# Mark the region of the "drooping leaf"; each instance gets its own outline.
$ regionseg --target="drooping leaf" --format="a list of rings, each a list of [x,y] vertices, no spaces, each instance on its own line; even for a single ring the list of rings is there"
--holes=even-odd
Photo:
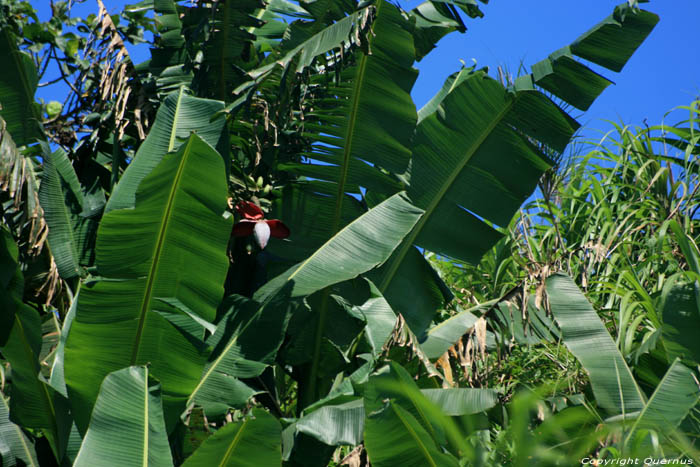
[[[372,353],[375,358],[381,354],[383,347],[393,332],[396,323],[397,317],[393,310],[371,281],[367,280],[370,287],[370,297],[365,303],[360,306],[356,306],[349,310],[352,315],[365,321],[365,332],[366,338],[372,350]]]
[[[426,340],[421,343],[421,347],[429,359],[436,359],[441,356],[472,328],[478,319],[472,312],[486,308],[496,302],[494,300],[470,309],[461,311],[453,316],[439,323],[428,330]]]
[[[662,436],[673,432],[696,405],[700,399],[700,389],[693,373],[689,368],[682,364],[680,360],[675,359],[661,381],[634,422],[626,437],[626,444],[632,438],[637,430],[644,429],[654,430]]]
[[[415,224],[422,214],[421,210],[415,208],[407,199],[404,193],[397,193],[361,216],[345,227],[323,245],[306,260],[269,282],[255,293],[254,299],[261,302],[267,300],[287,286],[290,298],[304,297],[332,285],[354,278],[384,262],[405,235]],[[328,345],[333,346],[324,340],[328,307],[329,291],[325,291],[316,310],[316,322],[304,353],[311,356],[309,371],[305,374],[306,383],[302,392],[302,405],[306,407],[318,398],[318,374],[324,342]],[[334,352],[323,352],[327,356],[334,355]]]
[[[21,426],[41,430],[51,443],[55,456],[59,457],[58,439],[57,412],[54,390],[40,378],[39,355],[41,347],[41,322],[37,311],[18,302],[15,313],[13,325],[7,342],[0,350],[12,367],[12,396],[10,400],[10,414],[11,420]]]
[[[462,463],[473,457],[473,448],[466,440],[466,436],[449,414],[463,414],[492,404],[487,397],[478,402],[484,405],[478,406],[472,394],[450,391],[441,396],[436,392],[428,392],[428,396],[418,388],[412,376],[398,364],[391,362],[389,366],[372,375],[363,392],[366,413],[364,442],[372,465],[391,465],[390,462],[400,465],[407,461],[411,465],[457,465],[457,459],[450,454],[459,455]],[[408,451],[414,459],[409,461]],[[444,405],[446,412],[439,405]],[[439,404],[433,403],[432,398]]]
[[[330,446],[346,445],[355,446],[362,442],[365,412],[362,399],[358,399],[338,405],[325,405],[298,419],[295,423],[296,431],[310,436]]]
[[[57,420],[56,398],[53,389],[40,378],[40,369],[39,358],[42,344],[41,321],[39,314],[36,310],[22,303],[24,288],[24,280],[18,264],[17,248],[9,231],[4,227],[0,227],[0,264],[13,271],[12,279],[1,290],[0,302],[2,306],[3,323],[7,326],[1,336],[0,351],[12,370],[12,396],[10,400],[10,420],[20,426],[41,431],[48,440],[56,458],[60,458],[59,431]]]
[[[248,467],[277,466],[281,465],[281,427],[278,421],[271,415],[260,409],[253,409],[251,418],[247,418],[241,422],[227,424],[207,439],[186,461],[183,467],[212,466]]]
[[[466,28],[458,12],[447,2],[427,0],[418,5],[409,12],[411,19],[415,21],[415,27],[413,31],[414,41],[416,52],[416,60],[419,61],[433,49],[441,38],[454,31],[465,32]]]
[[[216,147],[222,135],[224,120],[220,119],[210,122],[212,115],[223,108],[223,102],[198,98],[186,94],[185,88],[181,88],[166,97],[161,104],[150,132],[137,151],[132,161],[116,186],[105,208],[105,213],[117,209],[133,207],[137,189],[142,180],[158,165],[165,154],[179,148],[185,138],[194,132],[211,146]]]
[[[160,385],[149,379],[149,371],[147,367],[139,366],[132,366],[110,373],[102,382],[87,432],[74,463],[76,467],[125,465],[142,466],[173,466],[163,415],[160,389]]]
[[[206,321],[213,321],[221,297],[228,261],[225,253],[231,229],[231,219],[224,218],[227,191],[223,158],[198,135],[192,135],[177,152],[166,155],[158,166],[140,183],[135,208],[110,211],[103,217],[98,234],[96,265],[102,280],[87,284],[81,289],[77,310],[65,348],[65,376],[78,428],[84,430],[101,381],[109,372],[134,364],[150,363],[152,373],[161,381],[167,421],[174,422],[178,410],[169,408],[182,406],[199,379],[206,359],[197,343],[190,340],[156,311],[168,306],[158,298],[167,297],[176,298]]]
[[[552,313],[561,330],[563,342],[588,373],[595,398],[599,406],[616,415],[621,414],[627,415],[642,410],[645,404],[645,399],[637,385],[630,370],[604,325],[586,298],[571,279],[563,274],[556,274],[547,278],[546,287]]]
[[[0,116],[0,190],[8,194],[13,203],[4,205],[6,215],[13,211],[17,214],[22,216],[23,222],[20,228],[21,232],[27,234],[27,239],[31,245],[41,245],[43,236],[46,232],[46,226],[43,216],[43,212],[39,200],[39,178],[37,174],[37,161],[30,157],[26,157],[18,148],[8,130],[6,122]]]
[[[498,326],[498,332],[501,338],[507,337],[514,339],[516,343],[533,345],[541,343],[542,341],[551,342],[555,342],[560,338],[558,329],[552,319],[548,316],[544,309],[539,309],[534,305],[535,301],[535,297],[531,296],[527,303],[527,315],[526,320],[523,316],[523,312],[519,307],[507,302],[499,303],[490,319],[490,323],[495,327]]]
[[[293,63],[296,63],[296,72],[300,72],[305,68],[311,65],[314,59],[336,48],[343,47],[343,43],[354,43],[357,31],[364,29],[371,13],[370,7],[366,7],[346,16],[315,34],[306,40],[300,43],[280,57],[261,67],[251,71],[249,75],[256,80],[267,77],[276,67],[280,66],[285,69]],[[244,89],[254,85],[255,81],[242,84],[235,92],[240,94]]]
[[[33,443],[23,432],[21,428],[10,420],[9,416],[10,410],[8,403],[4,395],[0,392],[0,446],[4,446],[7,450],[0,449],[0,460],[3,466],[12,466],[17,465],[17,460],[21,460],[25,464],[32,467],[39,466],[36,456]]]
[[[61,148],[52,152],[45,144],[42,181],[39,193],[39,198],[49,228],[48,241],[60,276],[66,280],[81,275],[82,268],[79,263],[78,243],[79,225],[90,221],[79,216],[83,209],[83,196],[77,176],[65,152]]]
[[[696,300],[696,284],[684,282],[676,276],[668,279],[664,285],[660,307],[662,323],[661,331],[668,360],[672,361],[677,358],[696,363],[700,362],[700,343],[697,337],[700,330],[700,317]]]
[[[391,398],[398,402],[402,407],[410,412],[427,431],[434,441],[440,443],[445,441],[444,434],[436,420],[431,420],[428,415],[422,410],[421,401],[425,399],[408,372],[396,362],[390,362],[389,366],[371,377],[363,393],[365,404],[365,410],[368,415],[379,409],[387,399]]]
[[[445,389],[422,389],[421,392],[429,400],[439,407],[446,414],[452,416],[457,416],[473,414],[485,411],[495,406],[499,401],[499,393],[496,389],[480,388],[447,388]]]

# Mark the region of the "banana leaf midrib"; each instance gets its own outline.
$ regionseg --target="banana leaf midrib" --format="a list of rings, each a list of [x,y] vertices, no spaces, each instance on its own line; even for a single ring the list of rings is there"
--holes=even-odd
[[[400,411],[396,410],[396,406],[392,403],[390,405],[391,409],[394,413],[399,419],[411,436],[416,442],[427,461],[429,461],[432,467],[437,467],[437,465],[430,455],[428,450],[420,438],[411,427],[401,414]]]
[[[245,430],[250,420],[246,420],[241,426],[238,430],[235,436],[218,466],[222,467],[228,465],[228,462],[235,449],[242,438],[243,433]]]
[[[184,87],[181,87],[178,91],[178,97],[173,118],[173,122],[170,136],[168,148],[168,152],[173,151],[177,132],[178,124],[178,119],[181,106],[181,102],[184,91]]]
[[[138,325],[131,354],[130,365],[136,364],[151,300],[156,277],[157,277],[160,256],[162,252],[169,225],[172,217],[171,213],[177,194],[177,190],[181,181],[184,168],[191,152],[191,146],[194,140],[190,138],[184,150],[174,179],[171,188],[158,232],[158,238],[156,242],[148,275],[146,279],[146,285],[141,305],[139,312]]]
[[[345,186],[347,181],[349,170],[350,160],[352,149],[352,140],[356,121],[358,113],[359,101],[366,68],[367,56],[363,55],[358,66],[358,76],[354,83],[353,99],[345,138],[345,144],[343,150],[343,160],[341,166],[341,173],[339,177],[335,208],[331,232],[332,236],[338,231],[341,217]]]
[[[342,208],[345,188],[348,177],[355,127],[359,112],[359,105],[366,73],[368,56],[363,53],[358,65],[356,77],[353,81],[353,97],[345,137],[345,144],[343,150],[343,159],[341,167],[341,174],[338,183],[338,187],[336,200],[336,204],[331,231],[331,235],[335,235],[340,227],[340,223],[342,215]],[[375,37],[373,24],[368,35],[368,46],[370,49]],[[385,2],[379,1],[376,7],[375,17],[378,17],[384,3]]]
[[[450,176],[442,186],[436,195],[425,209],[425,214],[421,217],[416,225],[406,238],[398,251],[398,255],[388,266],[388,270],[378,287],[380,292],[385,292],[393,279],[400,265],[410,249],[413,245],[415,240],[420,233],[423,227],[429,220],[437,207],[462,171],[484,142],[497,126],[502,121],[518,100],[519,94],[509,101],[489,124],[476,141],[465,151],[462,163],[458,169],[453,170]]]
[[[149,399],[148,376],[148,370],[147,366],[144,370],[144,382],[143,386],[144,390],[144,408],[143,431],[144,435],[143,450],[142,463],[143,467],[148,467],[149,438]]]
[[[345,142],[343,150],[343,158],[339,180],[331,231],[331,235],[335,236],[339,231],[342,214],[342,209],[345,192],[345,187],[348,177],[355,127],[359,111],[359,105],[366,73],[368,56],[363,53],[353,82],[353,97],[345,137]],[[319,312],[319,318],[315,335],[311,369],[309,378],[310,396],[315,400],[316,383],[323,336],[325,330],[329,296],[329,291],[327,287],[323,292]],[[368,35],[368,48],[376,35],[373,35],[374,23]],[[376,16],[378,18],[383,2],[379,1],[376,8]],[[301,267],[290,276],[290,281],[301,268]],[[307,264],[308,260],[301,265]]]
[[[188,399],[188,405],[194,401],[197,394],[208,380],[210,376],[216,369],[232,347],[238,342],[238,336],[244,332],[252,320],[249,320],[243,327],[239,333],[231,339],[218,357],[212,362],[211,366],[207,369],[195,388],[191,393]]]

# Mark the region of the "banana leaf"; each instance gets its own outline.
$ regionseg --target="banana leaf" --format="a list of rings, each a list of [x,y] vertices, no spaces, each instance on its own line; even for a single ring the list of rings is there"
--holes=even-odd
[[[227,424],[218,430],[203,443],[184,463],[182,467],[212,466],[249,467],[281,466],[281,426],[275,418],[263,410],[259,409],[253,409],[251,417],[247,418],[240,422]]]
[[[177,328],[159,312],[171,310],[163,298],[175,298],[206,321],[213,321],[223,293],[223,285],[228,265],[226,250],[231,230],[231,219],[225,217],[227,191],[223,158],[200,137],[193,133],[177,152],[166,155],[158,166],[140,182],[135,208],[109,211],[102,219],[97,238],[96,265],[101,280],[86,282],[81,289],[77,310],[65,348],[65,379],[77,426],[84,433],[101,382],[108,373],[127,366],[150,363],[150,371],[162,383],[166,420],[173,424],[199,379],[207,357],[199,342]]]
[[[150,372],[146,366],[131,366],[109,374],[102,382],[92,415],[88,429],[74,463],[74,467],[125,465],[154,466],[172,466],[173,464],[162,412],[160,385],[149,378]]]
[[[614,415],[630,415],[643,409],[646,400],[636,383],[626,362],[606,328],[591,305],[572,280],[566,275],[559,273],[548,278],[546,284],[547,293],[552,313],[561,331],[563,342],[588,373],[597,404]]]
[[[37,72],[32,59],[30,55],[18,49],[17,40],[9,25],[4,25],[0,31],[0,61],[5,67],[0,77],[0,116],[7,124],[7,129],[18,146],[22,146],[33,143],[43,138],[43,134],[40,123],[41,117],[38,104],[33,101],[38,82]]]
[[[147,137],[139,147],[133,159],[121,177],[105,207],[105,213],[112,210],[133,207],[136,193],[140,183],[160,162],[164,155],[179,148],[182,143],[193,132],[213,147],[217,147],[222,135],[224,120],[220,119],[210,122],[211,116],[223,108],[223,102],[193,97],[187,94],[185,88],[181,88],[167,96],[159,107],[154,123]]]

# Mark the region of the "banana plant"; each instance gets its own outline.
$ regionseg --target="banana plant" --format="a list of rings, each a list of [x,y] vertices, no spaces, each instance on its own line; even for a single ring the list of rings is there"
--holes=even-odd
[[[388,1],[219,2],[193,5],[163,0],[128,7],[129,22],[152,8],[156,33],[150,62],[132,68],[120,101],[139,127],[116,128],[117,113],[92,118],[94,129],[75,148],[42,144],[40,200],[48,226],[47,285],[61,289],[61,301],[23,303],[35,291],[22,283],[26,267],[13,233],[2,227],[0,301],[9,312],[1,314],[0,353],[10,368],[9,417],[1,426],[26,428],[38,455],[62,464],[229,465],[327,465],[339,445],[366,451],[373,465],[460,465],[479,456],[460,421],[480,420],[499,404],[499,391],[492,388],[444,388],[431,376],[419,380],[391,359],[391,344],[402,335],[410,336],[419,352],[422,338],[432,358],[445,352],[445,344],[474,323],[466,312],[442,326],[430,324],[451,295],[422,252],[475,262],[502,237],[500,231],[551,164],[549,150],[562,152],[579,125],[552,97],[585,110],[609,83],[574,57],[618,72],[656,24],[656,15],[623,4],[606,20],[508,86],[500,83],[481,70],[465,69],[452,76],[426,107],[418,112],[410,96],[418,72],[413,68],[447,32],[466,29],[460,15],[481,16],[475,1],[428,1],[408,13]],[[9,134],[27,155],[39,154],[34,145],[33,66],[3,25],[4,52],[14,69],[0,80],[0,101]],[[614,399],[608,374],[601,384],[591,373],[600,406],[645,412],[631,437],[669,413],[677,423],[683,410],[670,414],[665,397]],[[17,448],[25,439],[3,433],[2,456],[32,462],[31,450]],[[263,283],[241,288],[236,274],[259,276]],[[685,378],[677,363],[663,387]],[[565,313],[558,320],[564,340],[569,338]],[[630,372],[623,373],[625,387],[635,388]],[[6,152],[3,126],[3,150],[17,160],[17,145]],[[51,337],[42,337],[42,328],[51,326]]]

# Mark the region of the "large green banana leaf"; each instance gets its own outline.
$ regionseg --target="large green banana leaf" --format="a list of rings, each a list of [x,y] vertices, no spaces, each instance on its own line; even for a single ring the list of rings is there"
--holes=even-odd
[[[285,287],[289,287],[288,293],[291,298],[307,296],[334,284],[352,279],[382,264],[421,217],[422,211],[414,207],[402,193],[397,193],[353,221],[332,237],[308,258],[300,264],[291,268],[285,273],[272,280],[255,293],[254,298],[261,302],[276,294]],[[305,407],[317,399],[320,394],[316,394],[319,363],[327,325],[329,304],[329,292],[326,288],[316,309],[315,331],[310,341],[313,347],[306,350],[307,354],[311,356],[311,367],[307,375],[307,380],[302,393]]]
[[[453,421],[421,392],[408,372],[393,361],[388,367],[372,376],[364,390],[365,419],[364,442],[372,465],[387,465],[443,466],[460,465],[452,454],[457,453],[460,457],[469,455],[472,449],[465,440],[465,436]],[[449,394],[444,397],[432,397],[444,404],[451,411],[457,413],[471,412],[460,398]],[[450,453],[446,452],[448,445]]]
[[[17,465],[17,460],[21,460],[25,464],[31,467],[35,467],[39,465],[37,460],[33,442],[26,436],[20,427],[11,421],[9,415],[10,411],[8,402],[0,391],[0,463],[4,466],[13,466]]]
[[[591,305],[572,280],[564,274],[556,274],[547,278],[546,289],[552,314],[560,328],[563,342],[588,373],[593,391],[598,405],[615,415],[630,415],[643,409],[645,405],[645,398],[636,383],[630,370],[604,325]]]
[[[223,293],[223,286],[228,264],[226,249],[231,230],[231,219],[224,218],[227,190],[223,158],[199,136],[193,133],[177,152],[166,155],[161,162],[139,185],[135,208],[109,211],[102,219],[97,239],[96,264],[101,280],[86,283],[81,289],[77,310],[65,348],[65,377],[77,426],[84,433],[101,381],[108,373],[130,365],[150,363],[152,372],[162,383],[167,420],[175,421],[178,410],[169,410],[173,405],[182,406],[199,379],[206,359],[199,346],[158,311],[178,313],[160,299],[176,299],[206,321],[213,321]]]
[[[415,246],[462,261],[476,263],[502,236],[491,225],[506,226],[517,209],[533,191],[540,176],[551,164],[542,151],[543,146],[562,153],[579,124],[535,87],[540,86],[547,88],[561,99],[577,105],[595,98],[605,87],[584,72],[587,68],[561,50],[537,65],[532,75],[523,76],[509,90],[481,71],[452,77],[450,85],[441,91],[442,100],[432,100],[428,105],[436,110],[429,114],[422,113],[414,139],[408,194],[414,203],[426,212],[409,236],[373,280],[397,312],[402,313],[414,333],[421,335],[429,324],[436,304],[427,299],[431,294],[427,282],[416,282],[415,293],[405,294],[405,278],[415,274],[410,257],[415,254]],[[654,26],[653,22],[645,28],[639,28],[632,20],[622,22],[617,33],[618,40],[627,39],[639,45]],[[630,56],[629,46],[617,49],[611,44],[612,54],[623,62]],[[575,43],[589,45],[598,38],[590,31]],[[587,76],[587,80],[581,81],[578,76]],[[654,14],[639,12],[644,17]],[[550,81],[558,87],[546,85]]]
[[[15,313],[14,321],[7,343],[0,348],[5,359],[10,363],[12,370],[12,384],[13,390],[10,402],[12,420],[26,427],[48,430],[48,434],[57,435],[55,398],[53,389],[39,378],[39,363],[38,359],[41,346],[41,321],[38,313],[31,308],[18,303]]]
[[[277,292],[287,283],[291,284],[290,298],[304,297],[331,285],[351,279],[383,263],[391,254],[404,237],[422,217],[422,211],[411,204],[404,193],[397,193],[365,213],[343,228],[332,237],[303,262],[291,268],[285,273],[271,280],[255,293],[254,298],[261,302]]]
[[[319,190],[320,182],[314,183],[315,190],[306,192],[293,203],[283,199],[276,203],[273,213],[291,227],[292,243],[275,245],[273,249],[281,256],[300,261],[308,251],[313,251],[357,215],[357,202],[349,197],[347,193],[359,195],[361,186],[389,195],[402,189],[401,183],[380,171],[378,167],[397,173],[403,173],[407,167],[411,156],[410,143],[417,116],[410,93],[418,73],[412,66],[415,56],[409,23],[395,6],[382,0],[376,4],[375,16],[368,33],[367,46],[372,53],[356,52],[354,65],[342,71],[340,84],[329,86],[324,95],[308,103],[314,110],[305,115],[304,132],[315,143],[309,153],[302,154],[310,158],[304,163],[282,163],[276,168],[327,182],[325,191]],[[315,222],[308,222],[309,216],[314,218]]]
[[[155,16],[155,23],[158,34],[157,46],[151,49],[151,58],[148,63],[149,71],[156,76],[156,84],[159,94],[174,91],[183,86],[189,87],[192,81],[193,75],[191,69],[186,69],[184,65],[188,57],[185,37],[183,35],[183,23],[179,6],[174,0],[158,0],[151,3]]]
[[[16,39],[9,26],[5,26],[0,31],[0,63],[3,63],[4,69],[0,77],[0,115],[7,123],[7,129],[18,146],[30,144],[43,137],[40,122],[40,112],[37,105],[34,101],[34,96],[38,82],[37,72],[32,59],[30,55],[18,49]]]
[[[252,418],[247,418],[241,422],[226,424],[204,442],[184,463],[183,467],[215,466],[224,467],[277,467],[281,465],[281,426],[275,418],[263,410],[255,408],[252,412]]]
[[[672,364],[642,410],[627,434],[625,444],[634,437],[636,431],[642,429],[651,429],[663,436],[670,433],[678,427],[683,420],[696,405],[700,399],[700,388],[693,372],[676,358]]]
[[[183,86],[176,91],[170,94],[165,98],[159,108],[153,125],[147,137],[139,147],[133,159],[125,171],[113,192],[105,208],[105,212],[122,208],[133,207],[137,188],[141,182],[159,163],[166,153],[176,150],[189,135],[194,132],[211,146],[216,147],[222,137],[223,126],[225,121],[221,119],[210,122],[212,115],[223,108],[223,102],[193,97],[187,94]]]
[[[293,426],[297,432],[306,434],[328,445],[334,446],[343,445],[355,446],[362,442],[365,413],[362,398],[356,398],[355,400],[335,405],[325,405],[298,419]]]
[[[431,282],[417,282],[411,293],[407,294],[405,286],[415,275],[415,245],[462,261],[475,262],[501,238],[501,234],[480,219],[484,218],[499,225],[507,225],[512,215],[532,191],[539,177],[549,166],[548,160],[520,133],[528,131],[521,122],[531,114],[537,114],[539,122],[532,122],[541,132],[549,131],[562,150],[577,125],[557,107],[538,91],[525,91],[513,96],[501,84],[479,71],[472,74],[445,96],[437,111],[423,119],[417,127],[410,178],[409,196],[416,205],[427,211],[425,215],[391,258],[373,279],[397,312],[401,312],[414,333],[421,335],[431,321],[436,305],[426,288]]]
[[[410,375],[405,369],[396,363],[390,362],[389,366],[371,377],[363,392],[365,410],[369,417],[384,406],[384,401],[391,398],[395,401],[405,410],[413,416],[435,442],[439,444],[444,444],[446,440],[444,430],[437,419],[431,418],[430,414],[424,410],[427,399],[423,396]]]
[[[406,466],[423,467],[450,467],[459,465],[457,459],[450,455],[443,453],[420,423],[415,419],[413,415],[396,402],[391,401],[368,417],[365,426],[365,445],[370,460],[373,466],[382,467]]]
[[[368,33],[368,47],[372,54],[359,51],[354,58],[356,63],[343,71],[340,83],[327,89],[329,96],[318,102],[312,102],[314,110],[306,114],[304,129],[312,134],[314,139],[326,144],[317,147],[308,157],[335,165],[331,171],[322,172],[320,167],[312,163],[294,165],[293,169],[298,173],[336,182],[338,195],[347,192],[346,184],[363,185],[375,185],[379,190],[389,182],[388,190],[392,188],[391,180],[381,176],[380,172],[371,169],[367,162],[397,173],[404,173],[410,158],[410,138],[417,118],[415,108],[410,93],[418,73],[412,66],[415,56],[409,24],[396,7],[382,0],[377,3],[374,20]]]
[[[89,467],[122,465],[135,466],[173,466],[162,409],[160,385],[149,379],[149,368],[144,366],[131,366],[111,373],[102,382],[87,432],[73,465],[77,467]]]
[[[365,429],[366,415],[362,399],[355,396],[345,396],[342,400],[351,399],[347,402],[323,405],[316,407],[310,413],[306,413],[286,429],[291,429],[296,433],[303,433],[331,446],[347,445],[354,446],[360,444],[363,440],[363,434]],[[445,415],[458,416],[474,414],[485,411],[495,406],[499,400],[498,390],[482,388],[451,388],[449,389],[422,389],[420,393],[442,411]]]
[[[621,71],[624,66],[659,21],[658,15],[650,12],[632,7],[628,2],[616,6],[612,14],[577,39],[570,47],[572,52],[577,56],[617,72]]]

